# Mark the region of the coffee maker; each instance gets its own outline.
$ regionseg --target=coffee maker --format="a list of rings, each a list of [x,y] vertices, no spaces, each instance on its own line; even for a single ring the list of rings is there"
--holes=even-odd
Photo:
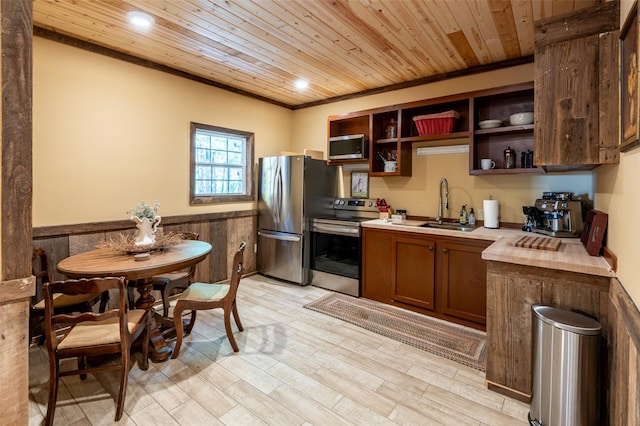
[[[554,237],[564,237],[575,238],[580,237],[583,227],[584,213],[583,202],[579,200],[573,200],[573,192],[543,192],[542,198],[536,200],[534,206],[523,206],[524,222],[523,230],[542,234]]]

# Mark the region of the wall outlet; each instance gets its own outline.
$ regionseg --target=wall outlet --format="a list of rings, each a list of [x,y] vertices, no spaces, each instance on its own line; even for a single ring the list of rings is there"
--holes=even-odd
[[[258,248],[257,243],[254,243],[254,253],[257,253],[258,250],[256,249]]]
[[[484,210],[482,209],[478,209],[477,214],[477,219],[480,220],[484,220]]]

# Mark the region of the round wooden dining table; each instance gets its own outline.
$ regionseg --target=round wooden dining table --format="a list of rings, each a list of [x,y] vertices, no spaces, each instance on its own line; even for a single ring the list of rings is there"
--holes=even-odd
[[[61,273],[71,278],[105,277],[114,276],[136,281],[140,296],[135,303],[136,308],[152,310],[155,300],[151,293],[153,277],[162,274],[186,268],[201,262],[212,250],[211,244],[197,240],[185,240],[179,244],[157,251],[151,252],[149,257],[144,260],[137,260],[132,254],[105,248],[91,250],[73,255],[64,259],[58,263],[57,268]],[[166,361],[171,355],[172,348],[167,344],[154,322],[151,332],[151,344],[150,359],[155,362]]]

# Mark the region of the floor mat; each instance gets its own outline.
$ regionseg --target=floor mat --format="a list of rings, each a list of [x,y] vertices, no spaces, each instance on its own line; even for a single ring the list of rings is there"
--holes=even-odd
[[[357,298],[337,293],[331,293],[319,299],[304,306],[304,307],[342,320],[401,342],[474,368],[485,372],[486,366],[486,333],[478,330],[408,311],[389,305],[361,298]]]

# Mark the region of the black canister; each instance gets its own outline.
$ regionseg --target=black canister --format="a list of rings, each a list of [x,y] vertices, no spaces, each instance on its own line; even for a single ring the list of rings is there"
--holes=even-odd
[[[533,162],[533,151],[529,150],[528,150],[526,152],[526,168],[532,168],[534,167]]]
[[[533,168],[533,151],[529,150],[521,152],[521,168]]]
[[[504,150],[504,167],[507,169],[511,169],[516,167],[516,155],[515,150],[514,150],[509,147],[508,148]]]

